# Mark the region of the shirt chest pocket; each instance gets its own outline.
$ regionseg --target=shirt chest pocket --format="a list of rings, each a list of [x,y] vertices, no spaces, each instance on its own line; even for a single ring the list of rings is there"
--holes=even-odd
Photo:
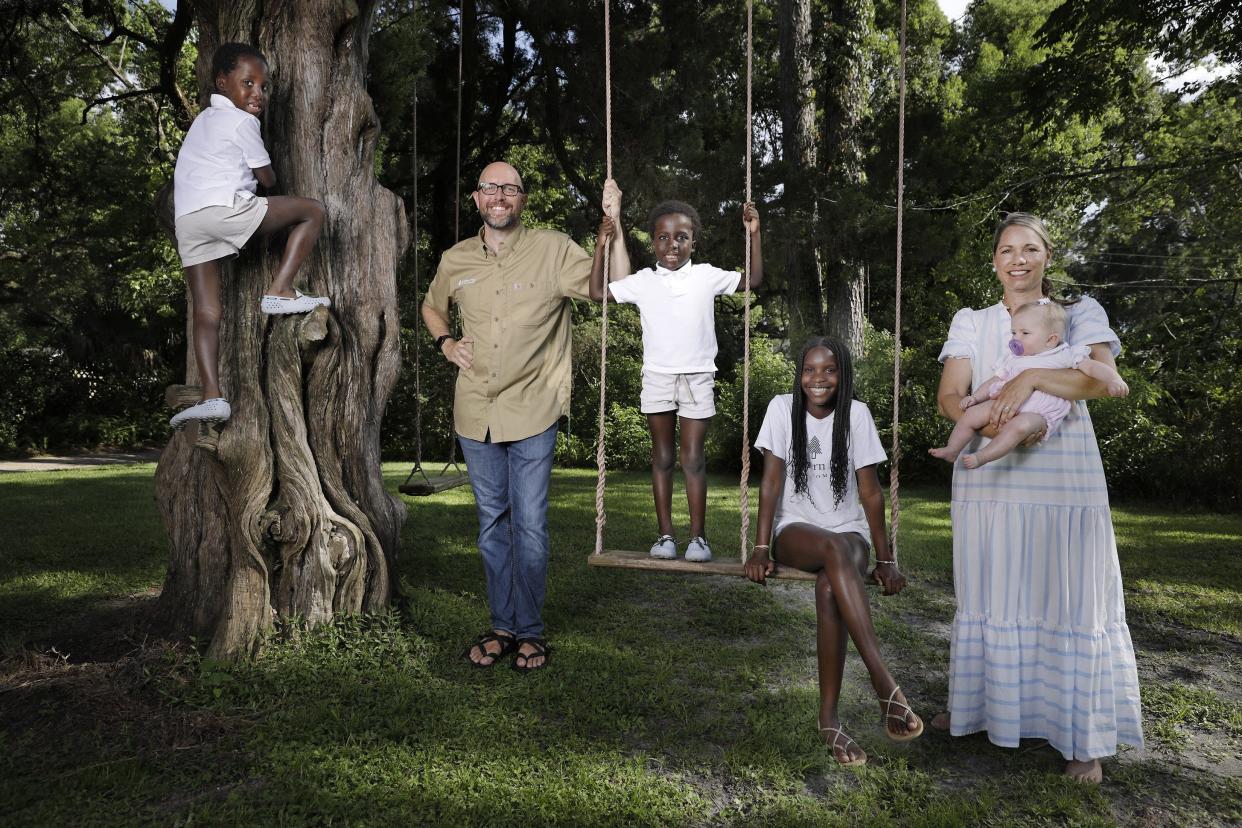
[[[454,286],[451,299],[458,307],[466,332],[474,334],[490,315],[491,304],[488,287],[476,277],[461,278]]]
[[[510,275],[504,283],[504,288],[499,298],[502,304],[501,315],[509,324],[519,327],[538,327],[547,323],[550,318],[557,303],[557,299],[546,281],[528,278],[522,279]]]

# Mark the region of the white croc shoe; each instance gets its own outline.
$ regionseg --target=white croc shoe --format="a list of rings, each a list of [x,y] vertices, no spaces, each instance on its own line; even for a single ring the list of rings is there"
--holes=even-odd
[[[696,536],[690,540],[687,546],[684,557],[688,562],[708,562],[712,560],[712,553],[709,545],[703,536]]]
[[[677,558],[677,549],[675,539],[670,535],[662,535],[657,540],[650,548],[650,557],[658,559],[669,560]]]
[[[295,295],[292,299],[273,295],[263,295],[261,302],[261,309],[264,314],[271,315],[283,315],[307,313],[320,306],[330,306],[330,300],[326,297],[307,296],[295,290]]]
[[[169,425],[176,430],[181,430],[188,422],[197,421],[215,423],[227,421],[231,415],[231,407],[227,400],[220,398],[209,398],[174,415],[171,419]]]

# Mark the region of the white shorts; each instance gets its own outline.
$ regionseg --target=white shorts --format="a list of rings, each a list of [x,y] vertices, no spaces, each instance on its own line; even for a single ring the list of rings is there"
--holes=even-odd
[[[707,419],[715,415],[714,394],[714,372],[675,374],[660,373],[642,369],[643,380],[640,398],[640,413],[649,414],[676,411],[679,416],[696,419]]]
[[[259,227],[268,209],[267,199],[262,197],[245,198],[236,196],[232,207],[208,206],[175,219],[175,227],[178,249],[184,267],[236,255]]]

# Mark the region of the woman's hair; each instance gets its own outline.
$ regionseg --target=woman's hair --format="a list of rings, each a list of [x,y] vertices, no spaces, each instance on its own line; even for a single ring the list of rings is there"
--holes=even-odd
[[[267,65],[267,59],[261,51],[250,44],[235,42],[226,42],[217,47],[212,59],[211,83],[214,87],[215,79],[221,75],[229,75],[236,67],[238,60],[244,57],[257,59]]]
[[[655,223],[662,216],[672,214],[684,214],[691,220],[695,242],[700,241],[702,236],[702,226],[700,217],[695,208],[684,202],[676,200],[667,200],[656,205],[649,213],[647,223],[649,232],[653,237],[655,233]]]
[[[846,493],[848,476],[850,471],[849,442],[851,418],[851,403],[853,399],[853,372],[851,355],[845,344],[832,337],[813,337],[804,344],[798,358],[793,386],[791,458],[795,493],[810,496],[808,485],[810,460],[807,447],[806,399],[801,380],[807,355],[813,348],[824,347],[835,357],[838,371],[838,382],[833,406],[834,412],[830,468],[830,481],[835,506],[840,504]]]
[[[1010,212],[997,224],[993,238],[993,249],[994,253],[999,246],[1001,237],[1004,231],[1012,226],[1019,226],[1030,230],[1036,234],[1044,245],[1050,261],[1054,250],[1050,234],[1045,223],[1038,217],[1030,213],[1018,212]],[[1050,278],[1046,275],[1041,280],[1041,290],[1044,296],[1061,305],[1068,305],[1075,304],[1079,299],[1066,300],[1053,295],[1053,284]]]

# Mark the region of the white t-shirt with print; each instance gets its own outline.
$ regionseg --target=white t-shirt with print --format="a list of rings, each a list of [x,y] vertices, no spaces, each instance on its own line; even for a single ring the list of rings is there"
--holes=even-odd
[[[617,302],[637,304],[640,312],[643,340],[643,366],[645,370],[668,374],[714,372],[717,350],[713,297],[735,293],[741,276],[739,272],[719,269],[711,265],[689,262],[674,272],[660,266],[644,269],[608,285]]]
[[[775,510],[773,536],[778,536],[783,528],[793,523],[808,523],[834,533],[857,532],[870,541],[870,528],[859,498],[855,474],[846,474],[846,490],[840,504],[835,505],[830,479],[830,466],[834,413],[821,420],[807,414],[808,492],[797,495],[792,477],[793,469],[791,454],[792,394],[774,396],[769,405],[755,443],[756,449],[765,449],[786,462],[786,476],[782,493]],[[887,460],[874,420],[866,404],[853,399],[850,408],[851,425],[849,447],[851,458],[848,468],[855,470]]]
[[[197,116],[187,133],[178,154],[174,175],[174,209],[175,219],[209,206],[232,207],[236,196],[248,199],[255,197],[257,182],[252,169],[270,166],[271,160],[262,140],[258,117],[237,108],[225,95],[211,94],[209,107]]]

